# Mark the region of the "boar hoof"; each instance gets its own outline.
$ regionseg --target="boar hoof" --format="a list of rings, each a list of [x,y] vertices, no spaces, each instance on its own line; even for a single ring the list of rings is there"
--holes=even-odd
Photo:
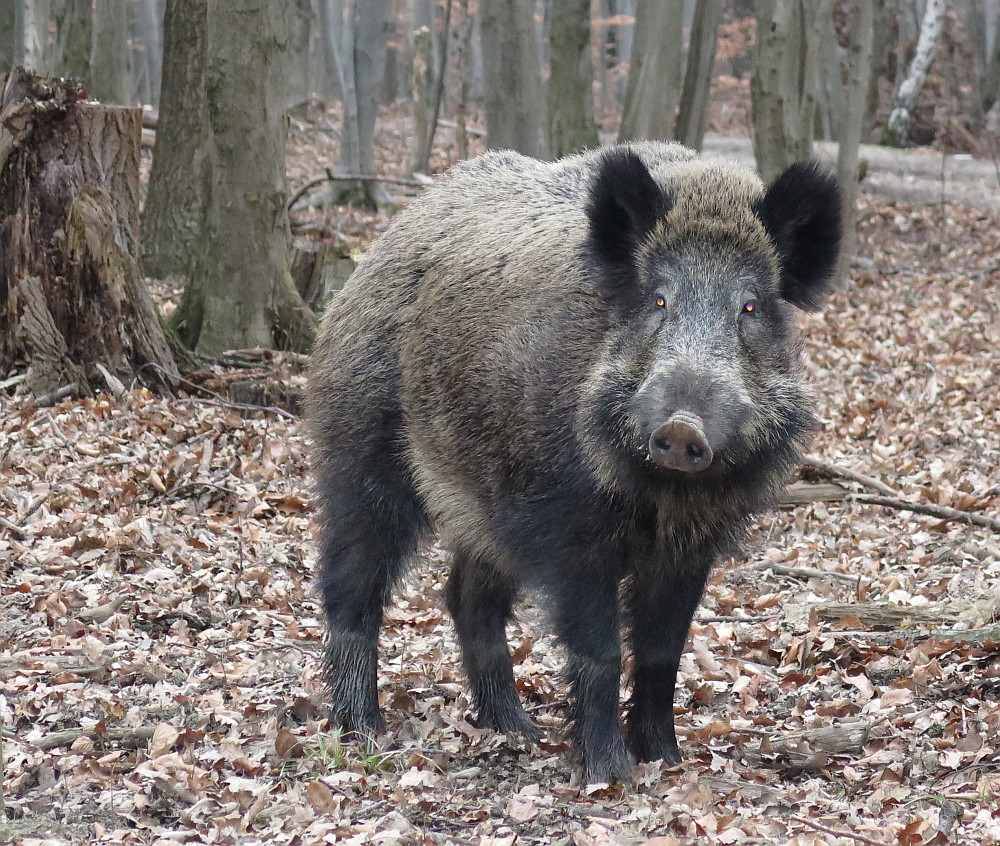
[[[692,415],[676,414],[653,432],[649,442],[649,455],[653,461],[664,468],[687,473],[695,473],[705,470],[712,464],[713,452],[706,439],[700,419]]]
[[[585,784],[593,784],[597,783],[631,785],[632,762],[625,749],[611,751],[606,756],[586,755],[583,768],[583,776]]]
[[[476,723],[483,728],[490,728],[504,734],[520,736],[536,745],[544,738],[541,730],[530,718],[519,704],[515,707],[501,708],[480,708]]]

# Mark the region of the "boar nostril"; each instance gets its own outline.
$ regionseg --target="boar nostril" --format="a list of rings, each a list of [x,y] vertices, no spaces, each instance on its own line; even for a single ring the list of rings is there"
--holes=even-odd
[[[699,472],[708,468],[712,464],[713,454],[704,433],[701,418],[681,412],[674,415],[664,424],[657,428],[651,435],[648,448],[651,459],[663,468],[689,473]]]

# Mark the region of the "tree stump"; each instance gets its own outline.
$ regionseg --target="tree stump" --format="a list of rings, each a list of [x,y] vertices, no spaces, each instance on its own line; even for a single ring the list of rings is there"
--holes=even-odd
[[[0,103],[0,371],[5,372],[30,360],[27,383],[37,397],[69,384],[84,394],[105,383],[98,364],[127,384],[135,379],[148,386],[171,388],[178,373],[156,310],[143,281],[138,260],[139,160],[141,125],[139,109],[113,107],[87,101],[79,82],[72,80],[45,80],[17,68],[8,78]]]

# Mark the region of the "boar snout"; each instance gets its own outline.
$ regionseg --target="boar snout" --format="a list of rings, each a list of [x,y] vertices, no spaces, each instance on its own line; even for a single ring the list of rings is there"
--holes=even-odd
[[[655,429],[649,440],[649,457],[662,468],[689,473],[695,473],[705,470],[712,464],[713,452],[704,433],[704,425],[698,416],[681,412],[673,415],[666,423]]]

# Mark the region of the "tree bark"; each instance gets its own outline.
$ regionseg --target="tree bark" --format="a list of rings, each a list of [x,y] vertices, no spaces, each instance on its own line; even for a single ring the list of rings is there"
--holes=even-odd
[[[551,155],[556,158],[600,145],[593,115],[593,68],[590,39],[590,0],[553,0],[551,31],[551,69],[548,94],[549,145]]]
[[[163,53],[162,26],[158,0],[140,0],[137,10],[137,22],[136,29],[141,39],[143,78],[141,102],[158,108],[161,85]]]
[[[207,107],[212,133],[212,147],[203,188],[203,213],[191,279],[172,322],[185,344],[206,355],[217,355],[228,349],[253,347],[306,349],[312,341],[317,321],[297,293],[289,271],[285,181],[285,56],[288,35],[285,0],[214,0],[209,11],[209,55],[206,76]]]
[[[460,20],[455,33],[455,70],[459,85],[458,95],[455,104],[455,121],[456,125],[455,136],[456,154],[459,161],[468,157],[468,143],[466,121],[468,103],[470,99],[470,75],[469,71],[473,18],[469,10],[469,0],[459,0]]]
[[[145,272],[160,279],[170,275],[187,276],[200,224],[204,171],[210,138],[205,83],[208,43],[208,0],[167,0],[164,27],[165,48],[161,102],[149,187],[142,220],[142,247]]]
[[[310,81],[309,76],[310,44],[313,21],[313,6],[311,0],[294,0],[288,3],[289,31],[289,54],[287,88],[287,101],[289,106],[296,105],[308,97]]]
[[[722,7],[721,0],[698,0],[691,34],[675,138],[687,147],[697,150],[701,149],[707,125],[709,100]]]
[[[933,58],[937,42],[943,27],[948,0],[928,0],[922,21],[915,54],[907,73],[895,95],[888,121],[886,142],[898,146],[908,146],[911,142],[909,135],[913,112]]]
[[[537,158],[548,158],[547,134],[545,130],[545,99],[541,81],[541,68],[537,45],[533,0],[482,0],[480,7],[481,21],[481,40],[484,70],[485,102],[488,147],[496,149],[507,148]]]
[[[430,29],[425,26],[416,31],[413,38],[413,57],[410,93],[414,119],[414,146],[410,166],[406,169],[409,175],[426,169],[425,146],[431,120],[432,80],[432,41]]]
[[[15,4],[18,0],[0,0],[0,81],[4,80],[9,70],[14,64],[16,22]]]
[[[56,31],[52,59],[49,64],[53,75],[76,78],[87,81],[89,77],[92,46],[93,14],[91,0],[63,0],[54,8],[54,15]]]
[[[844,216],[843,224],[844,236],[837,268],[836,284],[839,288],[846,281],[857,242],[856,234],[858,175],[858,154],[865,117],[872,60],[874,25],[873,0],[852,0],[849,10],[852,25],[849,56],[847,101],[838,151],[838,176],[842,192]]]
[[[823,20],[831,14],[831,0],[762,0],[757,12],[757,39],[754,49],[754,69],[751,79],[751,95],[754,130],[754,150],[758,168],[765,181],[770,181],[792,162],[811,157],[818,91],[816,62],[823,31]]]
[[[631,98],[627,102],[619,132],[619,141],[642,139],[672,140],[674,134],[675,112],[680,90],[683,54],[683,20],[680,3],[666,3],[659,0],[639,0],[637,7],[636,25],[649,30],[643,35],[641,29],[633,52],[629,84],[633,73],[638,73]],[[641,38],[642,57],[637,64],[636,52]]]
[[[78,81],[41,80],[20,70],[10,74],[0,105],[0,259],[0,368],[7,370],[29,354],[28,384],[37,396],[70,384],[85,393],[104,383],[101,365],[126,385],[134,379],[148,385],[169,386],[178,375],[156,311],[145,288],[137,259],[140,136],[140,111],[85,102]]]
[[[91,62],[89,95],[105,103],[128,104],[131,99],[131,81],[129,71],[128,37],[129,33],[129,5],[127,0],[102,0],[96,6],[94,21],[94,46]]]
[[[984,114],[989,112],[1000,99],[1000,14],[997,14],[992,46],[983,77],[981,107]]]
[[[360,11],[356,22],[354,50],[355,80],[357,100],[360,172],[374,174],[376,170],[374,154],[374,137],[380,90],[384,73],[388,33],[392,25],[392,0],[366,0],[359,7]]]

